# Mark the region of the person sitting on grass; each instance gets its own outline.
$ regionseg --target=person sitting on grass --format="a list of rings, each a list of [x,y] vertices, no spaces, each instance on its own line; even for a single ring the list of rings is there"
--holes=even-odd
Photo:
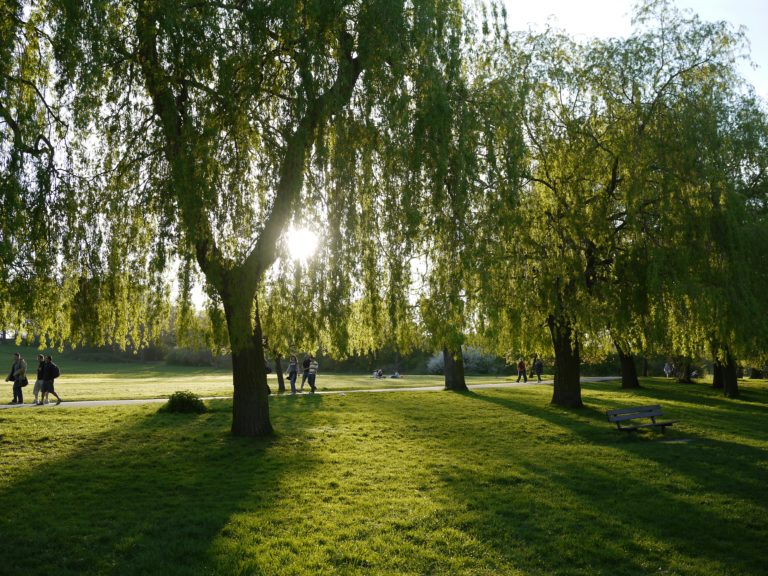
[[[53,363],[51,355],[46,355],[43,373],[43,401],[47,403],[49,394],[53,394],[57,400],[56,405],[59,405],[62,401],[58,394],[55,392],[54,385],[54,380],[59,376],[60,371],[57,365]]]

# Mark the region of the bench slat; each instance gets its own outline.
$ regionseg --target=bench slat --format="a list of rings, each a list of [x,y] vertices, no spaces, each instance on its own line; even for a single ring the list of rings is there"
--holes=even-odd
[[[678,421],[666,421],[662,422],[643,424],[639,424],[628,426],[617,426],[621,430],[628,430],[640,428],[653,427],[662,427],[671,426]]]
[[[640,412],[657,411],[661,411],[660,405],[649,405],[647,406],[642,406],[626,408],[609,410],[605,413],[609,415],[619,415],[623,414]]]
[[[663,415],[661,411],[656,412],[634,413],[627,414],[617,415],[609,415],[608,418],[610,422],[617,422],[630,420],[640,418],[651,418],[660,417]]]
[[[609,422],[616,424],[618,430],[625,431],[634,431],[643,428],[660,428],[663,433],[667,426],[671,426],[678,421],[656,421],[656,418],[663,416],[660,405],[645,406],[615,409],[606,411]],[[634,424],[628,421],[636,420],[637,419],[650,419],[651,423],[638,423]],[[629,425],[622,425],[625,421]]]

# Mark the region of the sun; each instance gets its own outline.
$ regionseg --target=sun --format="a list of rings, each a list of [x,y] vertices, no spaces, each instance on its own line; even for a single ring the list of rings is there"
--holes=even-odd
[[[288,232],[286,239],[290,255],[293,260],[306,260],[312,257],[316,251],[318,244],[318,238],[316,234],[310,230],[301,228],[295,229],[291,227]]]

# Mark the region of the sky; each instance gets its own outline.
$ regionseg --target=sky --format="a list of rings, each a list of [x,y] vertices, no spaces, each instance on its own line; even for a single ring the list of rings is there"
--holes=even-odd
[[[579,40],[593,37],[626,37],[631,31],[631,12],[635,0],[503,0],[506,4],[511,29],[542,28],[550,19],[553,26],[564,29]],[[741,66],[741,73],[755,88],[758,95],[768,102],[768,0],[673,0],[678,8],[691,10],[707,21],[725,20],[738,27],[744,25],[751,48],[751,58],[759,68],[753,70],[745,64]]]

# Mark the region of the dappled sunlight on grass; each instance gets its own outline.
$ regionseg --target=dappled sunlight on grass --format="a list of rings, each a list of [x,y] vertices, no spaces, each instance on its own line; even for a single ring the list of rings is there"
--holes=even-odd
[[[269,440],[240,439],[229,436],[231,401],[209,401],[212,411],[202,416],[158,414],[157,406],[0,412],[3,428],[0,504],[8,513],[0,521],[0,554],[9,559],[4,574],[87,574],[142,573],[185,574],[527,574],[632,576],[649,573],[746,576],[762,574],[762,544],[768,539],[765,480],[768,466],[768,435],[764,429],[765,387],[743,387],[751,402],[721,401],[705,387],[680,389],[675,383],[649,381],[641,391],[622,391],[616,382],[585,385],[583,411],[550,407],[550,387],[533,387],[454,394],[445,392],[284,397],[271,404],[277,436]],[[633,435],[618,432],[604,417],[605,408],[653,402],[681,422],[665,434],[646,432]],[[49,545],[39,555],[13,555],[42,530],[49,534]],[[35,440],[47,428],[54,443]],[[662,442],[687,438],[686,444]],[[699,393],[705,405],[695,405]]]

